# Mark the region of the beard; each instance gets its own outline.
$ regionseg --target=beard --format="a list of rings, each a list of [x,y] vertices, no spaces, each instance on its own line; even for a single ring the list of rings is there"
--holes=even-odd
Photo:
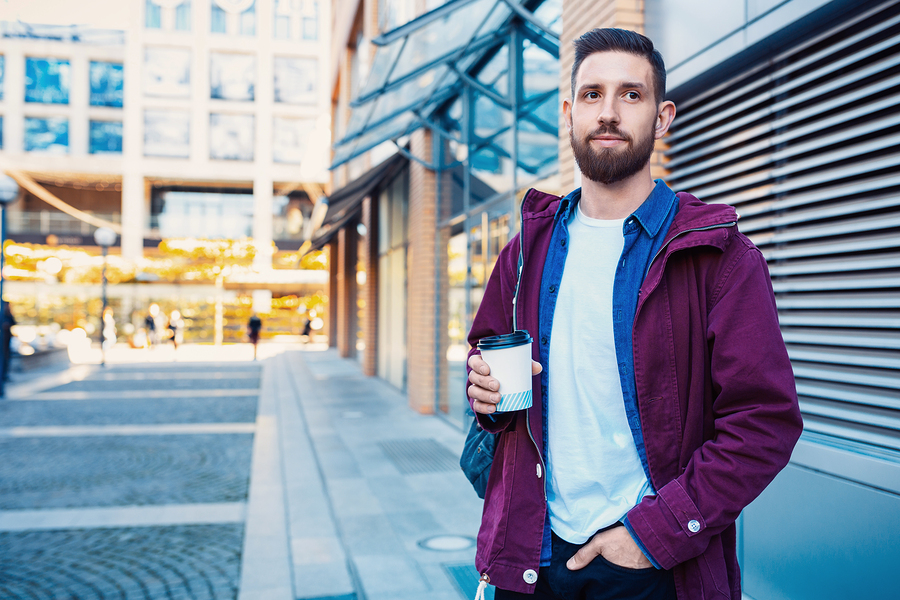
[[[655,147],[655,138],[652,126],[648,134],[635,141],[614,126],[603,125],[582,139],[575,139],[574,128],[570,130],[570,142],[576,162],[583,176],[592,181],[608,185],[628,178],[642,170],[648,163]],[[611,148],[603,148],[595,149],[591,144],[590,139],[600,135],[614,135],[626,141],[625,149]]]

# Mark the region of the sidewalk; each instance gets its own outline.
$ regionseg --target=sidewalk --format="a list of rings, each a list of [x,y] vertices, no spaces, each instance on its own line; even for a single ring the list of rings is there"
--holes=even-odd
[[[216,398],[240,400],[248,391],[250,365],[262,365],[256,423],[223,415],[219,421],[174,415],[143,425],[132,425],[133,420],[111,425],[31,427],[24,433],[5,428],[3,435],[74,436],[179,436],[180,444],[192,444],[193,436],[238,436],[252,433],[247,501],[183,500],[180,505],[164,499],[155,505],[0,512],[0,531],[27,530],[23,517],[39,524],[39,529],[86,527],[129,527],[158,528],[207,523],[207,535],[234,534],[229,527],[244,526],[237,596],[240,600],[458,600],[474,598],[478,575],[474,568],[474,544],[482,505],[456,464],[466,434],[439,417],[420,415],[408,408],[406,396],[380,379],[364,377],[356,361],[339,358],[335,350],[291,345],[263,344],[258,363],[247,362],[247,348],[202,346],[148,351],[109,352],[106,359],[112,366],[106,374],[99,365],[81,365],[16,381],[7,388],[10,398],[42,397],[44,401],[83,400],[122,404],[165,399],[165,390],[118,391],[116,381],[148,379],[124,363],[137,363],[143,374],[156,363],[170,369],[169,387],[183,389],[185,411],[191,400],[216,406]],[[46,391],[69,382],[67,391]],[[220,385],[203,385],[208,377]],[[234,390],[225,388],[234,376]],[[110,390],[99,387],[108,380]],[[84,380],[83,393],[76,383]]]
[[[474,597],[478,576],[474,568],[474,540],[480,520],[481,503],[457,466],[465,434],[439,417],[420,415],[408,408],[405,396],[382,380],[364,377],[355,361],[340,359],[333,349],[322,352],[288,351],[267,360],[264,366],[248,511],[241,599],[275,598],[273,581],[283,581],[289,571],[294,591],[277,597],[376,600],[457,600]],[[287,549],[287,565],[278,562],[277,545]],[[285,538],[275,541],[280,531]]]

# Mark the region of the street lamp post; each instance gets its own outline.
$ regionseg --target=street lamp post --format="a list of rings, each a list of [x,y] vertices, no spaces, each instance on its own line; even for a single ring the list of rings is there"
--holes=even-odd
[[[5,241],[7,205],[17,199],[19,194],[19,187],[16,181],[10,177],[0,172],[0,330],[11,325],[7,321],[2,300],[3,296],[3,274],[4,258],[3,245]],[[9,337],[5,330],[0,337],[2,341],[2,348],[0,348],[0,397],[5,396],[5,381],[7,377],[6,368],[9,356]]]
[[[106,277],[108,248],[116,241],[117,235],[112,229],[105,227],[100,227],[94,231],[94,241],[101,247],[103,256],[102,279],[102,305],[100,322],[101,360],[101,366],[105,366],[105,345],[106,339],[105,326],[105,321],[106,311],[108,303],[107,298],[107,275]]]

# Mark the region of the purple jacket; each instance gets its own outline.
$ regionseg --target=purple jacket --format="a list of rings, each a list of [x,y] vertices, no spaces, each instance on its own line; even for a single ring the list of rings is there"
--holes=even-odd
[[[641,287],[633,331],[633,352],[639,411],[652,483],[659,493],[645,498],[628,513],[629,525],[658,564],[673,570],[679,600],[740,599],[740,575],[736,555],[734,522],[743,508],[757,497],[788,461],[802,428],[793,374],[778,324],[775,300],[763,254],[736,228],[737,214],[731,206],[705,204],[689,194],[679,193],[680,209]],[[529,593],[535,588],[524,579],[526,570],[538,571],[546,506],[543,457],[542,400],[539,375],[533,384],[533,406],[526,411],[497,415],[496,422],[479,415],[479,423],[489,431],[501,432],[486,492],[475,567],[499,588]],[[518,328],[537,334],[540,284],[559,198],[531,190],[523,200],[523,276],[517,304]],[[510,332],[519,248],[518,235],[500,253],[469,335],[470,356],[481,337]],[[538,360],[538,346],[533,344],[533,359]]]

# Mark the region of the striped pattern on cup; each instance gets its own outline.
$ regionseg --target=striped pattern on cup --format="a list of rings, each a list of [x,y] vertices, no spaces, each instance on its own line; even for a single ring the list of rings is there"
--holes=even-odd
[[[532,390],[529,390],[501,396],[501,400],[497,405],[497,411],[504,412],[508,412],[525,409],[532,406]]]

